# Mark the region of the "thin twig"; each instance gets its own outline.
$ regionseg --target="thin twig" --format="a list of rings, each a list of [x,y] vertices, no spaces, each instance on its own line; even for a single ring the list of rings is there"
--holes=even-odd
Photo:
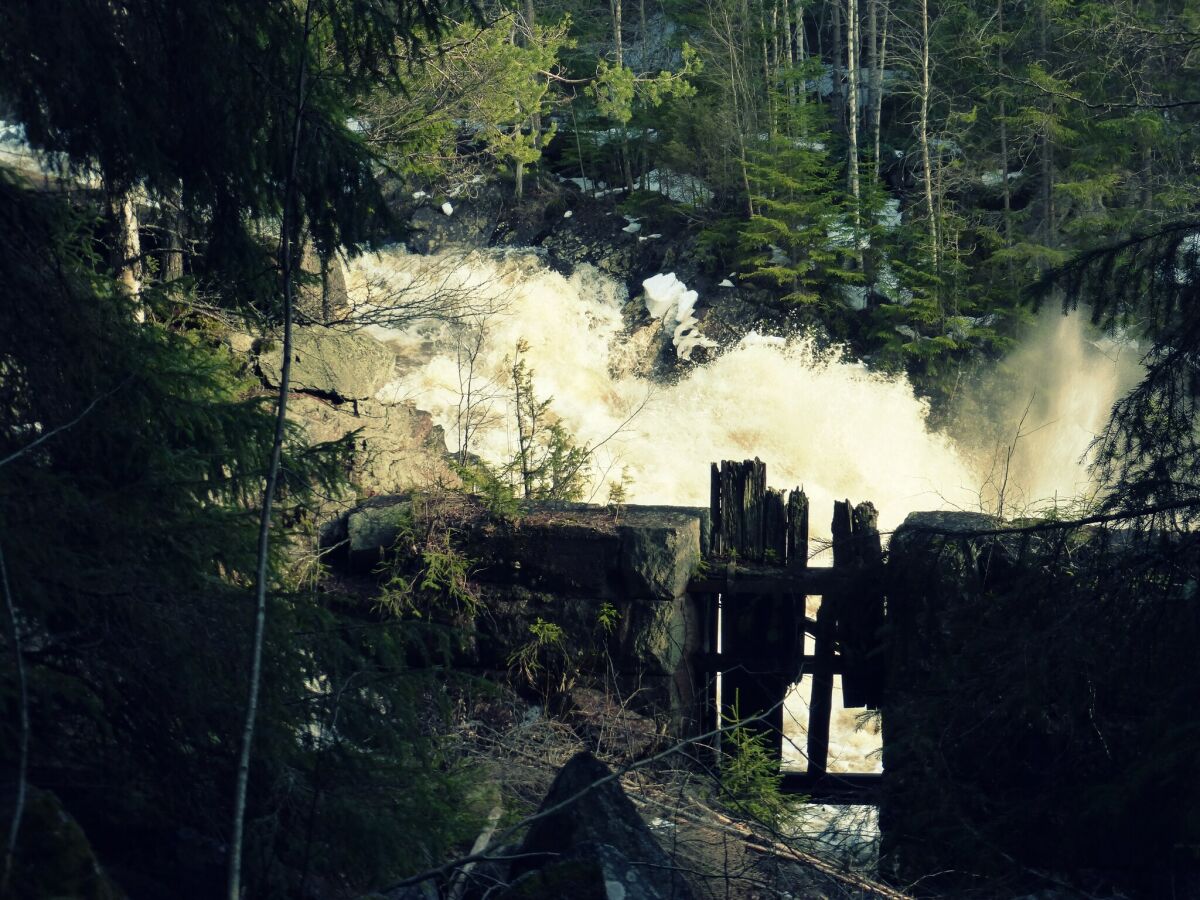
[[[0,460],[0,468],[24,455],[51,438],[79,423],[102,401],[113,395],[131,381],[133,376],[131,374],[115,387],[92,400],[82,412],[71,420],[46,432],[30,443]]]

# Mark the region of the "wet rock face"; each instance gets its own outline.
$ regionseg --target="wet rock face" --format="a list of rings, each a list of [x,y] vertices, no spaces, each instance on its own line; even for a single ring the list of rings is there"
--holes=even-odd
[[[426,254],[457,247],[483,248],[489,245],[496,229],[503,202],[499,186],[487,186],[475,197],[461,196],[435,202],[426,199],[413,211],[409,222],[411,230],[408,237],[408,243],[414,252]]]
[[[295,308],[302,321],[326,324],[343,318],[350,310],[345,263],[340,253],[333,253],[323,260],[310,239],[305,243],[300,264],[302,273],[313,278],[300,284]]]
[[[395,362],[393,353],[368,335],[358,332],[349,332],[318,325],[294,328],[290,380],[291,389],[343,400],[369,399],[393,377]],[[282,346],[275,342],[258,357],[259,367],[269,386],[278,387],[282,375]]]
[[[688,884],[642,820],[609,769],[586,751],[573,757],[559,773],[540,807],[545,817],[533,823],[518,853],[529,856],[513,863],[511,887],[501,895],[509,900],[537,900],[567,897],[602,898],[606,900],[689,900],[693,895]]]
[[[456,479],[449,467],[444,433],[441,427],[434,424],[431,415],[408,404],[386,405],[373,400],[336,404],[314,396],[301,394],[288,399],[288,417],[303,427],[310,442],[336,441],[353,431],[358,431],[351,456],[350,481],[365,495],[392,494],[434,483],[455,484]]]
[[[663,512],[664,521],[653,523],[649,521],[620,527],[622,574],[631,594],[667,600],[680,596],[686,592],[688,580],[700,562],[700,523],[699,518]]]

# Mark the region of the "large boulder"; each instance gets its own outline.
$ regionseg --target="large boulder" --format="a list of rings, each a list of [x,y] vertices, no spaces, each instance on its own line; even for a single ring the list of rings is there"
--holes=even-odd
[[[668,600],[684,595],[689,580],[699,564],[701,556],[701,511],[666,507],[640,507],[618,528],[621,539],[621,569],[628,591],[634,596]]]
[[[588,746],[596,747],[600,752],[628,759],[642,758],[660,746],[665,737],[659,724],[652,718],[637,712],[608,692],[586,687],[573,687],[564,698],[562,715]]]
[[[23,900],[27,898],[77,898],[81,900],[123,900],[126,895],[112,880],[102,867],[86,834],[54,793],[29,786],[15,854],[9,896]],[[9,821],[10,810],[5,809],[5,824]]]
[[[503,204],[502,192],[498,186],[488,186],[479,190],[475,196],[424,198],[413,208],[409,218],[408,243],[414,252],[424,254],[434,253],[455,248],[479,248],[488,246],[497,224]]]
[[[457,479],[450,470],[443,429],[434,423],[431,415],[408,404],[385,405],[373,400],[360,400],[353,404],[335,404],[313,395],[299,395],[289,399],[288,417],[300,424],[311,442],[333,441],[357,430],[351,461],[350,479],[360,492],[369,496],[396,493],[442,483],[456,484]]]
[[[358,400],[372,397],[393,377],[395,361],[393,352],[365,333],[340,330],[318,325],[294,328],[290,380],[291,389],[343,400]],[[259,367],[268,384],[274,387],[279,385],[282,371],[282,345],[273,341],[259,356]]]
[[[575,755],[558,773],[539,810],[543,817],[533,822],[511,870],[511,885],[501,896],[507,900],[547,900],[564,897],[595,898],[606,900],[688,900],[694,895],[678,867],[658,843],[609,769],[587,751]]]

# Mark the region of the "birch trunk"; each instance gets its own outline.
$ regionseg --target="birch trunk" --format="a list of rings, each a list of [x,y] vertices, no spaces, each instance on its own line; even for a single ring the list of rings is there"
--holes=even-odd
[[[615,61],[618,68],[623,68],[623,49],[622,0],[610,0],[610,6],[612,18]],[[621,156],[622,175],[624,180],[626,189],[631,192],[634,187],[628,137],[626,125],[622,125]]]
[[[1005,93],[1001,90],[998,101],[999,138],[1000,142],[1003,197],[1003,221],[1006,246],[1012,247],[1011,196],[1011,182],[1009,176],[1009,157]],[[1001,40],[997,49],[997,61],[998,71],[1003,74],[1005,67],[1003,40],[1005,34],[1004,13],[1004,0],[997,0],[997,13],[998,29]],[[1011,275],[1012,265],[1010,260],[1009,269]]]
[[[855,239],[857,248],[857,232],[859,225],[859,206],[861,199],[859,171],[858,128],[859,106],[859,82],[858,59],[859,30],[857,0],[847,0],[847,45],[848,91],[847,134],[848,142],[847,163],[850,189],[854,202]]]
[[[131,188],[114,193],[110,198],[110,213],[114,236],[112,255],[118,291],[133,303],[135,321],[144,322],[145,314],[140,298],[143,286],[139,224]]]
[[[877,180],[881,170],[881,142],[883,87],[883,74],[886,63],[888,31],[890,12],[890,8],[885,4],[882,29],[876,63],[872,76],[874,83],[874,112],[873,116],[874,124],[873,143],[874,173]]]
[[[929,130],[929,110],[931,90],[930,62],[929,57],[929,33],[928,0],[921,0],[920,6],[922,39],[921,44],[921,71],[919,129],[919,140],[922,158],[923,184],[931,249],[931,256],[935,272],[939,269],[940,261],[939,257],[938,230],[933,192],[933,175],[930,151]]]
[[[241,900],[242,853],[251,752],[255,733],[262,674],[262,662],[266,617],[267,580],[269,575],[270,537],[274,496],[279,475],[285,431],[292,353],[292,331],[295,288],[296,239],[299,233],[298,172],[308,85],[308,42],[311,36],[313,1],[307,0],[303,19],[303,45],[296,73],[295,119],[292,131],[289,162],[284,191],[279,254],[283,315],[282,362],[274,431],[259,520],[255,593],[255,612],[246,713],[238,759],[228,873],[227,900]]]

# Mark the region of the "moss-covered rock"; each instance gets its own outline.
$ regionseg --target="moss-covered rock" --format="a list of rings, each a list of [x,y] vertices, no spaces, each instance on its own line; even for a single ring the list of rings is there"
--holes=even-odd
[[[63,806],[55,794],[31,786],[27,795],[15,859],[11,894],[17,900],[45,900],[49,898],[71,898],[75,900],[124,900],[125,894],[104,871],[80,825]]]

